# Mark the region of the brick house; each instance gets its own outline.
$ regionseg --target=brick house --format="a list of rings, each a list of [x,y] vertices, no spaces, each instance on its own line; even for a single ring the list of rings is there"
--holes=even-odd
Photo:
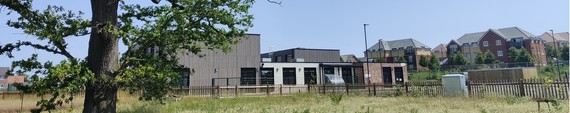
[[[389,41],[384,41],[381,39],[374,45],[367,49],[368,53],[367,55],[365,51],[365,53],[368,57],[374,59],[383,58],[387,62],[395,62],[398,57],[403,57],[407,62],[408,69],[413,70],[422,70],[426,68],[419,65],[419,63],[421,56],[431,57],[431,48],[420,42],[414,39],[410,38],[409,39],[405,39]]]
[[[495,54],[499,62],[506,63],[512,63],[508,56],[508,50],[510,47],[523,48],[527,50],[532,56],[534,61],[535,61],[536,65],[546,65],[546,56],[544,46],[544,40],[543,40],[528,32],[517,27],[508,27],[510,28],[493,29],[489,29],[481,38],[478,42],[479,44],[480,50],[484,52],[489,51]]]
[[[524,30],[517,27],[507,27],[509,28],[491,29],[484,32],[478,32],[465,34],[456,40],[451,40],[446,46],[448,50],[447,54],[449,58],[449,56],[456,53],[460,53],[464,55],[467,59],[467,63],[474,64],[475,59],[477,56],[476,52],[484,52],[489,51],[493,53],[496,57],[499,62],[506,63],[512,63],[508,56],[508,50],[510,47],[523,48],[527,50],[531,55],[533,59],[537,65],[546,65],[546,56],[544,46],[544,40]]]

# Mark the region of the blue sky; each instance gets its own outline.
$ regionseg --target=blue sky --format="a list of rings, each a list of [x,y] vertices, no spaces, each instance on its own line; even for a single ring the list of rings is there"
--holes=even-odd
[[[354,54],[362,57],[364,48],[364,36],[362,24],[368,23],[368,45],[371,46],[380,39],[387,40],[394,40],[408,38],[413,38],[431,47],[441,43],[447,43],[452,39],[456,39],[466,33],[485,31],[490,28],[500,28],[517,26],[534,34],[539,35],[551,29],[557,32],[567,32],[569,28],[569,5],[568,0],[342,0],[283,0],[282,7],[278,5],[269,3],[264,0],[258,0],[250,11],[255,16],[254,27],[248,32],[261,34],[261,53],[267,52],[271,49],[278,50],[300,47],[309,48],[338,49],[344,54]],[[9,19],[15,19],[15,15],[5,16],[6,10],[2,9],[0,19],[0,44],[12,43],[18,40],[32,41],[45,44],[45,41],[35,41],[35,37],[24,35],[22,31],[7,27],[4,23]],[[34,7],[43,9],[48,5],[60,5],[68,9],[86,12],[85,18],[91,18],[89,1],[79,0],[35,0]],[[50,60],[57,62],[64,57],[29,48],[25,48],[15,54],[16,58],[11,59],[5,56],[0,56],[0,67],[10,66],[12,61],[30,57],[34,53],[40,54],[40,61]],[[75,57],[85,57],[87,53],[88,37],[75,37],[69,39],[69,49]],[[125,0],[132,3],[151,4],[150,0]],[[120,47],[121,51],[126,48]]]

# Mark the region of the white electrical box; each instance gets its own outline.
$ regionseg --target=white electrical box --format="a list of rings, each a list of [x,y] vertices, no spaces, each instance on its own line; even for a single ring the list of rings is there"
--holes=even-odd
[[[466,78],[464,75],[460,74],[449,74],[447,75],[443,75],[442,78],[443,92],[444,96],[468,96],[468,93],[466,83]]]

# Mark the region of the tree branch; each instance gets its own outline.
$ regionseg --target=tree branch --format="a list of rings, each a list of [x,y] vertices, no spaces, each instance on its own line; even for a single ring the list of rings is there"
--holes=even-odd
[[[64,49],[62,50],[57,48],[60,48],[58,47],[51,47],[47,45],[34,44],[28,41],[20,41],[17,43],[13,44],[11,43],[4,46],[0,46],[0,55],[5,54],[9,55],[8,56],[8,57],[13,58],[12,51],[14,50],[19,51],[21,46],[30,46],[36,49],[44,50],[44,51],[53,53],[63,55],[70,59],[75,59],[73,56]]]

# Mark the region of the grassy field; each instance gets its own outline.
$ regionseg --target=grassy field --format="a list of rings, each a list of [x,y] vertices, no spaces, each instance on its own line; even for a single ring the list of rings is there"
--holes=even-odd
[[[118,112],[123,113],[528,113],[537,112],[537,103],[527,98],[501,98],[497,97],[477,98],[451,97],[379,97],[357,96],[344,96],[340,102],[336,105],[327,95],[305,94],[297,94],[290,96],[254,97],[222,98],[220,99],[208,98],[198,98],[186,97],[179,101],[169,101],[165,105],[155,102],[144,102],[138,101],[136,97],[121,95],[118,106]],[[552,106],[550,112],[568,113],[568,101],[561,101],[561,105],[556,108]],[[82,108],[78,107],[73,109],[67,108],[63,108],[57,111],[62,113],[73,112],[81,112]],[[543,112],[548,112],[546,105],[542,104]],[[7,104],[14,104],[5,102],[0,105],[0,109]]]
[[[327,95],[304,94],[297,94],[292,96],[270,97],[250,97],[228,98],[215,99],[213,98],[185,98],[179,101],[174,102],[169,102],[163,105],[156,102],[141,102],[134,100],[126,100],[122,99],[118,108],[118,112],[123,113],[219,113],[528,113],[537,112],[537,104],[530,99],[526,98],[501,98],[497,97],[477,98],[451,97],[378,97],[356,96],[346,96],[336,105]],[[551,108],[550,112],[568,113],[568,101],[561,101],[561,105]],[[549,111],[544,103],[542,107],[544,113]],[[64,112],[77,112],[81,111],[78,109],[73,111],[61,111]]]

